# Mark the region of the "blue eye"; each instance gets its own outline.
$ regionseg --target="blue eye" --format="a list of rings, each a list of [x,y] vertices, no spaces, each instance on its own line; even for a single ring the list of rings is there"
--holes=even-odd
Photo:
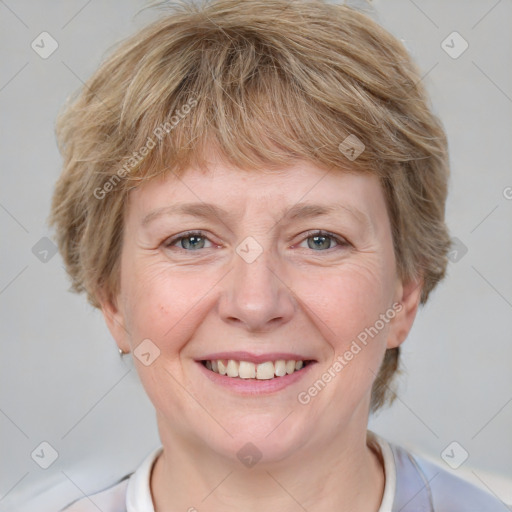
[[[193,251],[204,248],[205,241],[209,239],[203,235],[205,234],[201,231],[190,231],[178,237],[165,242],[165,247],[170,247],[174,246],[178,242],[182,243],[180,248],[189,251]]]
[[[332,248],[331,245],[331,241],[335,241],[338,246],[347,246],[348,244],[346,241],[330,233],[320,230],[318,231],[310,232],[304,241],[308,240],[308,248],[318,252],[320,249],[320,253],[324,249],[328,250]],[[310,244],[309,240],[313,240]]]
[[[179,244],[178,248],[186,251],[191,252],[210,247],[205,247],[206,242],[212,243],[205,235],[203,231],[190,231],[173,238],[169,239],[164,242],[166,248],[174,247]],[[308,241],[308,248],[317,252],[321,252],[327,250],[332,249],[332,240],[340,247],[345,247],[350,244],[343,239],[333,234],[320,230],[308,232],[306,237],[303,241]]]

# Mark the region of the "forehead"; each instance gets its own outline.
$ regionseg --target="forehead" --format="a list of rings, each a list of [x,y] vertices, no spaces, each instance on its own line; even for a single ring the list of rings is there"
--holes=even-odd
[[[198,217],[221,216],[227,220],[238,220],[249,210],[277,218],[287,217],[291,219],[300,217],[326,215],[339,212],[350,214],[362,223],[380,215],[385,205],[382,189],[378,177],[370,174],[341,169],[326,169],[307,162],[299,162],[286,168],[249,170],[235,168],[221,161],[214,161],[205,169],[194,167],[189,168],[179,175],[171,172],[145,183],[130,193],[130,213],[146,223],[161,214],[194,215]]]

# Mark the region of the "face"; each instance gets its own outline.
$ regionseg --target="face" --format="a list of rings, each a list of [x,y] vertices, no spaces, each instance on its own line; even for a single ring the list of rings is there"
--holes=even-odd
[[[397,276],[390,225],[382,189],[376,176],[323,169],[304,162],[276,172],[248,172],[233,168],[219,160],[211,163],[207,173],[192,167],[179,179],[173,174],[146,183],[132,192],[126,213],[121,265],[120,292],[114,303],[103,303],[106,320],[120,348],[134,352],[134,361],[143,386],[156,409],[162,442],[179,439],[197,450],[233,459],[244,444],[251,441],[263,454],[263,461],[276,462],[295,453],[309,456],[331,446],[339,437],[365,434],[371,389],[386,349],[401,344],[410,329],[419,300],[419,286],[403,286]]]

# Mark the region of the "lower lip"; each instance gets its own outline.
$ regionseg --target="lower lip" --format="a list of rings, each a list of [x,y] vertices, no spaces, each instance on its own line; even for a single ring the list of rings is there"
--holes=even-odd
[[[281,377],[275,377],[271,379],[260,380],[256,379],[246,379],[229,377],[219,374],[207,369],[200,361],[195,362],[199,367],[200,371],[211,381],[230,390],[240,394],[251,395],[261,395],[274,393],[279,391],[298,382],[310,373],[310,369],[316,364],[312,362],[298,371]]]

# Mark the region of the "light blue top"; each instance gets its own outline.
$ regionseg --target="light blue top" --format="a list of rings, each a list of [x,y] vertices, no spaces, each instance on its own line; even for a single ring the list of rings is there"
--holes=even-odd
[[[388,442],[369,431],[384,460],[385,482],[384,496],[378,512],[505,512],[510,509],[499,499],[423,458],[413,455],[403,448]],[[153,464],[163,448],[159,447],[148,455],[136,471],[128,475],[114,485],[88,498],[81,498],[59,512],[97,512],[98,508],[104,512],[154,512],[150,488],[150,477]]]

